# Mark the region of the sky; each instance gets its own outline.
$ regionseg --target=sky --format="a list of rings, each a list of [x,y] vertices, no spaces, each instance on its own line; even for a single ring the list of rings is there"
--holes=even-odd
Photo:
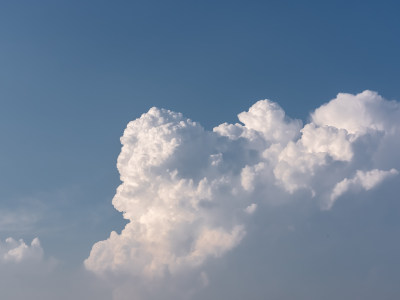
[[[164,1],[0,1],[0,284],[0,292],[5,299],[134,299],[138,300],[161,299],[398,299],[400,211],[398,200],[400,179],[400,92],[398,86],[400,75],[400,37],[399,4],[394,1]]]

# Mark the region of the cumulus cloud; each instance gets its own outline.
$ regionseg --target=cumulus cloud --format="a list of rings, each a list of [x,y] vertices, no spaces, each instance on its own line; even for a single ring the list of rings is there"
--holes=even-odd
[[[21,263],[25,261],[40,261],[43,256],[43,250],[41,246],[38,237],[33,239],[30,245],[25,244],[25,243],[22,239],[18,240],[18,241],[10,237],[3,242],[0,241],[0,262],[6,262]]]
[[[369,131],[382,131],[386,133],[390,133],[394,131],[398,131],[399,125],[399,119],[400,115],[398,102],[386,100],[377,93],[373,91],[367,90],[356,95],[344,93],[339,93],[336,98],[316,109],[312,116],[312,121],[319,126],[330,126],[346,130],[349,134],[353,134],[358,136],[364,134]]]
[[[253,203],[251,205],[247,206],[245,210],[248,214],[252,214],[256,211],[257,207],[257,204]]]
[[[201,268],[208,261],[224,255],[240,244],[246,236],[248,222],[259,208],[310,199],[322,209],[331,209],[339,196],[351,189],[357,190],[357,186],[367,191],[389,177],[397,175],[398,161],[388,170],[382,164],[381,153],[388,150],[386,144],[400,137],[400,111],[398,102],[387,101],[373,91],[365,91],[357,95],[341,94],[312,113],[310,123],[303,126],[301,121],[289,118],[278,104],[268,100],[257,101],[249,110],[238,115],[240,123],[232,124],[224,123],[209,131],[178,113],[163,109],[153,108],[139,118],[129,123],[121,138],[122,148],[117,165],[122,183],[118,188],[112,202],[114,206],[129,222],[120,234],[112,232],[109,238],[93,245],[90,255],[85,261],[86,268],[98,274],[128,275],[137,282],[180,276],[192,270],[198,270],[199,278],[208,283]]]
[[[355,176],[350,179],[346,178],[336,184],[330,196],[330,202],[327,208],[330,209],[334,201],[339,197],[345,193],[350,189],[353,188],[353,189],[362,188],[367,191],[373,188],[387,178],[393,176],[398,175],[398,171],[396,169],[392,169],[388,171],[379,170],[374,168],[373,170],[365,172],[358,170]]]
[[[111,299],[111,293],[106,283],[99,281],[86,271],[81,268],[77,269],[71,269],[62,262],[51,257],[45,257],[43,249],[38,238],[34,238],[31,243],[27,243],[22,239],[17,239],[10,237],[0,241],[0,291],[1,299],[15,300],[28,299],[40,299],[44,300],[61,299]]]

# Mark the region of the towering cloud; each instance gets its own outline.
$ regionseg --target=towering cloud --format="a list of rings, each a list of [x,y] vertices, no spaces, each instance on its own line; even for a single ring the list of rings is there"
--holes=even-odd
[[[383,181],[398,174],[399,162],[396,158],[388,160],[387,153],[400,150],[393,141],[400,139],[400,114],[399,103],[387,101],[373,91],[365,91],[357,95],[341,94],[312,113],[310,122],[303,127],[301,121],[288,118],[278,104],[268,100],[257,101],[249,110],[238,115],[240,123],[234,124],[223,123],[210,132],[178,113],[163,109],[153,108],[139,118],[129,123],[121,139],[122,148],[117,165],[122,181],[113,200],[113,205],[129,222],[120,234],[113,232],[107,240],[96,243],[85,263],[86,268],[98,274],[123,274],[147,280],[177,276],[191,270],[198,270],[204,282],[208,282],[207,276],[199,268],[209,259],[220,257],[240,244],[246,234],[246,225],[258,212],[260,207],[311,199],[322,209],[329,210],[344,193],[351,191],[356,193],[371,189]]]

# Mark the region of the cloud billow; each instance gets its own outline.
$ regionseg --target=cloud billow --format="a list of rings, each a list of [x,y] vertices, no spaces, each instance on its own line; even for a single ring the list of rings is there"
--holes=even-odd
[[[32,262],[32,261],[37,262],[41,261],[43,256],[43,250],[41,246],[38,237],[33,239],[30,245],[27,245],[22,239],[18,240],[18,241],[10,237],[3,242],[0,241],[0,263],[13,263],[17,264],[21,263]]]
[[[122,147],[117,164],[122,183],[118,188],[112,202],[115,208],[129,221],[120,234],[113,231],[108,239],[94,244],[89,257],[85,261],[86,268],[98,274],[123,274],[146,280],[168,278],[194,270],[201,271],[201,266],[210,259],[220,257],[240,244],[246,235],[248,222],[257,214],[260,207],[310,199],[323,210],[329,210],[346,193],[358,193],[369,190],[398,174],[399,160],[387,158],[387,152],[395,153],[400,149],[393,149],[393,140],[400,139],[400,111],[398,102],[385,100],[375,92],[368,90],[356,95],[341,93],[334,99],[318,108],[311,115],[310,122],[303,126],[301,121],[289,118],[279,105],[269,100],[258,101],[249,110],[238,115],[240,123],[234,124],[224,123],[209,131],[178,113],[163,109],[153,108],[139,118],[129,123],[121,139]],[[201,273],[204,282],[208,282],[205,273]]]

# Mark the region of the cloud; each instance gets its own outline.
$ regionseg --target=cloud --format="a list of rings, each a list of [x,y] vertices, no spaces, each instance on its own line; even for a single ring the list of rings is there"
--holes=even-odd
[[[0,262],[9,262],[20,263],[28,260],[31,261],[40,261],[43,256],[43,250],[41,246],[38,237],[33,239],[30,245],[26,245],[22,239],[18,240],[18,241],[10,237],[2,243],[0,241]]]
[[[344,93],[339,93],[336,98],[316,109],[312,116],[312,122],[319,126],[331,126],[340,129],[345,129],[349,134],[360,135],[364,134],[369,131],[382,131],[388,133],[399,130],[399,120],[400,114],[399,107],[399,103],[394,101],[388,101],[375,92],[367,90],[359,94],[355,95]]]
[[[252,204],[248,206],[245,208],[245,212],[249,213],[247,214],[252,214],[256,211],[257,207],[257,204],[253,203]]]
[[[350,189],[353,188],[353,189],[362,188],[367,191],[373,188],[379,184],[384,180],[389,177],[395,176],[399,173],[396,169],[392,169],[388,171],[379,170],[374,168],[373,170],[365,172],[358,170],[355,176],[350,179],[346,178],[336,184],[330,196],[331,203],[327,208],[329,209],[335,200],[339,197],[345,193]]]
[[[34,238],[31,243],[26,243],[21,239],[18,240],[10,237],[0,242],[0,294],[2,299],[14,300],[27,299],[40,299],[44,300],[59,299],[110,299],[111,293],[106,283],[100,281],[81,268],[77,269],[72,269],[62,262],[51,257],[45,257],[43,249],[38,238]]]
[[[122,183],[118,188],[112,202],[114,206],[129,222],[121,233],[111,232],[110,237],[93,245],[90,255],[84,262],[87,269],[104,276],[124,276],[139,286],[146,286],[146,282],[158,282],[161,286],[173,278],[192,278],[187,274],[197,274],[200,281],[210,283],[203,270],[209,262],[230,252],[246,239],[248,225],[253,218],[270,206],[283,205],[301,201],[308,204],[311,200],[322,209],[331,209],[338,197],[350,189],[358,187],[369,190],[387,178],[398,174],[399,162],[392,159],[392,166],[386,171],[387,160],[382,160],[382,151],[396,153],[400,150],[386,146],[400,137],[400,111],[398,102],[385,100],[375,92],[365,91],[357,95],[341,94],[312,113],[310,122],[303,126],[301,121],[287,117],[279,105],[269,100],[258,101],[249,110],[238,115],[240,123],[232,124],[224,123],[209,131],[178,113],[163,109],[153,108],[139,118],[129,123],[121,138],[122,148],[117,164]]]

